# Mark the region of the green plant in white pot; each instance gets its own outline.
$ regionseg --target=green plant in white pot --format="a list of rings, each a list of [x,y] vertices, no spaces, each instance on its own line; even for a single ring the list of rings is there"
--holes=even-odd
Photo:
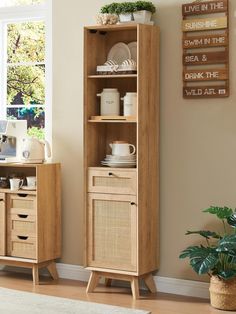
[[[117,10],[117,15],[118,13],[120,22],[128,22],[133,20],[133,13],[135,10],[135,3],[129,2],[121,2],[123,3],[119,3]]]
[[[149,1],[139,1],[135,2],[135,9],[133,13],[134,20],[138,23],[146,23],[150,22],[152,15],[152,14],[156,12],[156,9],[153,3]]]
[[[216,308],[224,310],[236,310],[236,211],[234,211],[230,208],[226,207],[212,207],[204,210],[203,211],[214,215],[222,221],[223,228],[222,232],[217,232],[205,230],[195,231],[187,231],[186,235],[191,235],[195,234],[199,235],[205,239],[206,243],[205,245],[202,244],[198,246],[190,246],[184,250],[182,252],[179,257],[184,259],[188,257],[190,261],[190,265],[197,274],[207,274],[211,277],[210,288],[211,305]]]
[[[114,2],[114,3],[109,4],[102,7],[100,11],[100,12],[104,14],[108,13],[111,14],[115,14],[119,16],[120,23],[121,22],[128,22],[132,20],[133,20],[133,12],[135,9],[135,3],[130,2],[126,2],[118,3]]]

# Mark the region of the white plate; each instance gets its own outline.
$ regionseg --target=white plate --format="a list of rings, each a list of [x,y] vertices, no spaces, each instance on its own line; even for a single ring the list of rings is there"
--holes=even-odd
[[[34,191],[37,189],[35,187],[27,186],[22,186],[21,189],[23,190]]]
[[[131,59],[137,62],[137,42],[135,41],[133,42],[128,43],[128,45],[127,45],[130,51],[131,55]]]
[[[121,64],[124,60],[129,59],[131,59],[131,53],[129,48],[125,43],[119,42],[113,46],[112,47],[109,52],[107,58],[107,60],[112,60],[116,62],[118,63],[116,64]]]

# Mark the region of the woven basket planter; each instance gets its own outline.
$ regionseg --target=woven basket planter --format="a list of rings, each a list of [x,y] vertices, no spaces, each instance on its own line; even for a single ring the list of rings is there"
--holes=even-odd
[[[236,310],[236,278],[227,281],[221,280],[217,277],[212,275],[210,283],[210,289],[209,287],[210,293],[211,305],[215,308],[223,310]]]

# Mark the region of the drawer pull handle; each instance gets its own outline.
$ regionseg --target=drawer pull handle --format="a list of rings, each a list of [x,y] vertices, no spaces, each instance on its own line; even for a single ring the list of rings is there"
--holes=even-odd
[[[111,176],[114,174],[111,172],[109,172],[108,175]]]
[[[18,236],[17,235],[18,239],[23,240],[27,240],[28,238],[28,236]]]
[[[18,217],[21,218],[27,218],[29,216],[25,214],[18,214]]]
[[[130,204],[132,205],[136,205],[135,202],[131,202]]]
[[[20,197],[23,198],[28,196],[28,194],[16,194]]]
[[[1,197],[0,202],[3,202],[5,200],[2,198]]]

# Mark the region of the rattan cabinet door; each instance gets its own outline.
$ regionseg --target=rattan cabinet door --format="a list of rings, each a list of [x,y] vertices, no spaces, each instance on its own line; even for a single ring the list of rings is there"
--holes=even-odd
[[[137,214],[136,197],[127,195],[98,194],[94,193],[88,193],[88,205],[89,209],[88,216],[88,266],[129,271],[137,271]]]
[[[0,255],[5,255],[6,251],[6,216],[5,199],[5,193],[0,193]]]

